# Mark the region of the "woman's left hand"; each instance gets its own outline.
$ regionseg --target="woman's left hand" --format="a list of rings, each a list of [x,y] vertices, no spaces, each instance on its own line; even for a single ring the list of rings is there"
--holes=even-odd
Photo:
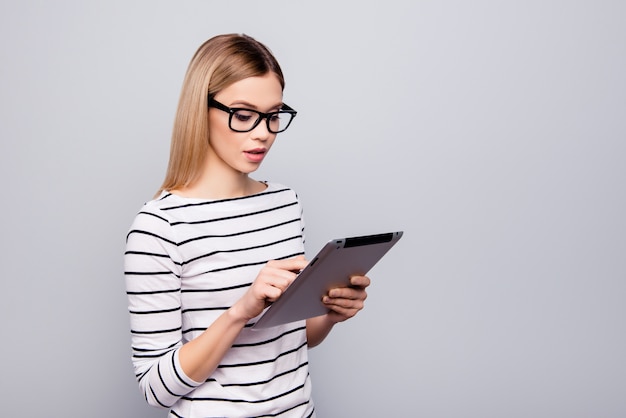
[[[366,276],[351,276],[349,287],[333,288],[323,297],[322,301],[330,310],[327,317],[334,323],[342,322],[356,315],[364,306],[364,302],[367,297],[366,289],[370,284],[370,279]]]

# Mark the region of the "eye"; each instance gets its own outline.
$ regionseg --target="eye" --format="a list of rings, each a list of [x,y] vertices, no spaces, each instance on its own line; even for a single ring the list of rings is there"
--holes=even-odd
[[[270,114],[270,122],[276,122],[280,121],[281,118],[279,113],[272,113],[274,114]]]
[[[249,122],[250,120],[254,120],[257,116],[254,112],[247,110],[236,110],[233,114],[233,118],[241,122]]]

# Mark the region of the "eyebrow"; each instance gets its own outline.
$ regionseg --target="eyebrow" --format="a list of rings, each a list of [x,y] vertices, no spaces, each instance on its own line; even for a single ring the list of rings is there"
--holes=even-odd
[[[259,110],[259,107],[251,103],[244,100],[235,100],[231,105],[230,103],[229,107],[246,107],[250,108],[254,110]],[[284,106],[284,102],[280,102],[280,103],[270,107],[269,109],[271,110],[276,109],[280,109]]]

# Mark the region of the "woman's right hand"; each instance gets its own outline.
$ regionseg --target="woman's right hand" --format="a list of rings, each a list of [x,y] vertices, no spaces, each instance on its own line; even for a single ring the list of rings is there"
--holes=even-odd
[[[239,299],[231,309],[234,314],[247,322],[249,320],[257,316],[268,306],[279,298],[287,287],[291,284],[297,275],[309,262],[302,256],[283,260],[271,260],[261,269],[257,277],[241,299]]]
[[[270,304],[279,298],[283,292],[295,278],[298,272],[304,268],[308,263],[304,257],[300,256],[290,259],[269,261],[260,271],[258,275],[246,292],[233,306],[220,316],[200,335],[182,346],[179,353],[181,366],[186,374],[192,379],[198,382],[204,381],[215,369],[222,360],[243,328],[249,320],[257,316]]]

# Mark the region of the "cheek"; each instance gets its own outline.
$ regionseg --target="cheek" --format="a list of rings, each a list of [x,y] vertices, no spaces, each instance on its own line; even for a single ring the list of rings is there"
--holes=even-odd
[[[209,136],[208,140],[211,147],[215,148],[219,148],[228,143],[233,141],[232,137],[234,133],[228,127],[223,125],[220,120],[211,120],[211,117],[209,120]]]
[[[276,138],[275,134],[274,136],[270,138],[266,141],[266,145],[269,151],[273,145]]]
[[[208,124],[209,140],[211,140],[215,137],[220,137],[224,132],[222,128],[222,124],[218,123],[220,122],[217,117],[213,116],[212,117],[213,113],[210,112],[209,115],[208,120]]]

